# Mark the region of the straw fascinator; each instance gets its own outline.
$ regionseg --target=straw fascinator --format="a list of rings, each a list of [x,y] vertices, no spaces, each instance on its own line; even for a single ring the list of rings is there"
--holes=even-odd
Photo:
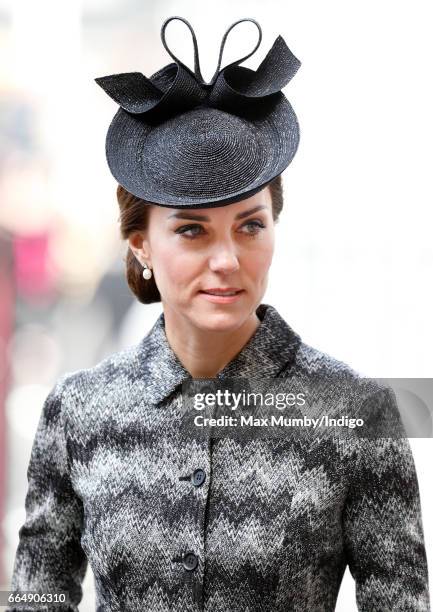
[[[184,206],[191,208],[220,206],[246,198],[260,190],[287,167],[295,155],[299,141],[299,125],[292,106],[280,90],[291,80],[301,64],[290,50],[281,36],[277,37],[268,53],[255,71],[239,65],[256,51],[262,40],[262,27],[253,19],[245,18],[233,23],[224,35],[221,43],[217,68],[210,82],[206,83],[201,74],[196,36],[190,23],[182,17],[173,16],[166,19],[161,28],[162,43],[174,62],[165,66],[148,78],[138,71],[95,78],[96,82],[119,106],[106,135],[106,157],[111,172],[117,182],[134,195],[151,203],[178,208]],[[247,55],[220,69],[225,42],[230,31],[245,20],[257,25],[259,36],[255,48]],[[182,21],[190,30],[194,46],[194,72],[175,56],[167,46],[165,32],[168,23],[175,19]]]

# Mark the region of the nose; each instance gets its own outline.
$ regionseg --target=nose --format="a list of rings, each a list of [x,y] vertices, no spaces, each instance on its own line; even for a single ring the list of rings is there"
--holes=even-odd
[[[216,245],[209,259],[209,268],[214,272],[218,272],[226,274],[233,272],[239,269],[239,262],[235,247],[231,241],[229,239],[223,243],[221,242],[217,245]]]

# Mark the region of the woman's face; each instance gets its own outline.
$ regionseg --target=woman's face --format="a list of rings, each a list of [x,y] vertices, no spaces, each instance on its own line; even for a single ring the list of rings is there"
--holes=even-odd
[[[265,292],[274,249],[274,227],[270,189],[266,187],[255,195],[236,203],[219,207],[201,209],[171,208],[152,205],[149,212],[149,224],[146,232],[134,240],[135,252],[139,249],[141,260],[145,260],[152,269],[165,311],[170,308],[170,315],[184,317],[197,327],[209,330],[234,330],[247,320],[255,311]],[[235,296],[225,297],[210,295],[209,291],[228,288],[237,291]]]

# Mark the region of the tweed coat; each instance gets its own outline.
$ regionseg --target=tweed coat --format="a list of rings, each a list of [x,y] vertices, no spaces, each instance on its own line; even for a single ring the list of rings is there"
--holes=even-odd
[[[62,375],[50,392],[43,407],[29,463],[25,522],[20,529],[11,587],[15,591],[33,590],[67,594],[69,605],[48,604],[43,610],[77,610],[82,596],[81,584],[89,563],[95,576],[96,612],[267,612],[330,612],[334,610],[342,577],[347,565],[356,583],[356,606],[363,612],[429,611],[428,575],[417,477],[408,438],[365,440],[351,445],[323,440],[311,445],[300,440],[218,438],[203,443],[180,436],[179,422],[182,382],[190,377],[172,350],[165,335],[164,314],[160,315],[150,332],[138,344],[109,356],[94,367]],[[256,311],[261,321],[252,338],[217,377],[300,377],[306,380],[319,374],[331,381],[339,373],[354,379],[358,376],[349,366],[304,343],[273,306],[261,303]],[[27,608],[16,605],[10,611]]]

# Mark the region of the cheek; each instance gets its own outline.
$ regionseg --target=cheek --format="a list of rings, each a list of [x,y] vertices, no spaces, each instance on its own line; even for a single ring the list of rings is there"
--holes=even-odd
[[[274,250],[274,244],[272,238],[269,239],[260,243],[256,248],[250,249],[243,259],[242,268],[257,277],[265,275],[267,273],[272,261]]]
[[[187,284],[192,280],[197,277],[197,274],[200,269],[200,263],[203,259],[175,245],[171,245],[166,242],[166,247],[158,253],[154,259],[155,268],[158,270],[157,275],[159,283],[169,289],[175,286],[183,286]]]

